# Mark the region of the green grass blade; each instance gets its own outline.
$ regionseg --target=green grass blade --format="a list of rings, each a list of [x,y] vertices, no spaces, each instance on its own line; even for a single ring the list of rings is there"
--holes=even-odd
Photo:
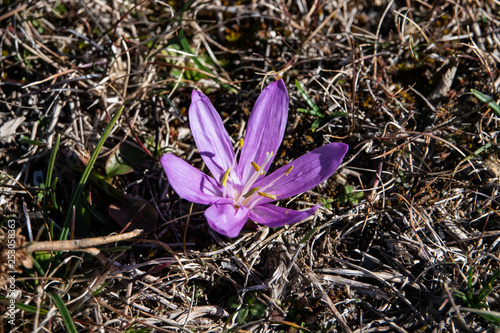
[[[456,289],[453,289],[453,296],[454,296],[462,301],[462,302],[467,303],[468,303],[468,299],[466,294],[463,292]]]
[[[60,296],[55,292],[54,292],[50,294],[53,301],[55,305],[58,309],[61,315],[66,326],[67,332],[76,333],[77,333],[77,331],[70,313]]]
[[[471,91],[481,102],[488,103],[491,101],[492,101],[492,99],[491,97],[480,92],[474,89],[471,89]]]
[[[489,107],[497,113],[497,115],[500,115],[500,107],[490,96],[483,94],[480,92],[474,89],[471,89],[471,91],[477,99],[478,98],[481,102],[488,103],[488,107]]]
[[[497,325],[500,325],[500,312],[478,309],[463,307],[461,307],[460,310],[469,312],[477,314],[481,316],[491,322]]]
[[[473,154],[469,155],[461,161],[466,161],[474,158],[479,156],[480,152],[481,153],[492,146],[492,144],[491,143],[487,143],[478,149],[473,152]]]
[[[37,271],[40,276],[44,276],[45,275],[45,271],[43,269],[36,259],[35,256],[32,255],[33,266]]]
[[[43,201],[43,213],[46,220],[48,220],[48,207],[49,199],[52,197],[50,192],[52,191],[52,175],[56,156],[59,148],[60,142],[60,134],[58,134],[51,153],[45,183],[45,191]]]
[[[323,118],[319,118],[315,120],[311,125],[311,131],[313,132],[322,124],[323,120]]]
[[[51,198],[52,204],[55,210],[57,211],[59,208],[58,203],[57,205],[56,194],[56,186],[58,181],[58,177],[56,177],[52,183],[51,188]]]
[[[297,79],[296,81],[295,79],[295,84],[302,97],[304,98],[308,105],[312,110],[311,114],[315,115],[319,117],[324,117],[324,115],[319,112],[319,108],[312,100],[302,87]]]
[[[41,141],[37,140],[32,140],[27,137],[24,136],[19,139],[19,142],[23,144],[38,146],[42,146],[45,144]]]
[[[333,112],[328,115],[329,118],[340,117],[345,117],[349,114],[346,112]]]
[[[486,297],[487,296],[492,292],[493,288],[492,286],[496,279],[497,280],[500,276],[500,270],[499,270],[488,280],[485,286],[485,287],[482,288],[478,296],[477,295],[478,302],[482,302]]]
[[[322,118],[325,116],[319,112],[314,110],[301,108],[297,108],[297,112],[298,111],[302,113],[307,114],[321,118]]]
[[[304,244],[312,237],[314,233],[316,233],[319,229],[320,228],[316,227],[311,230],[303,237],[299,243],[300,244]]]
[[[473,154],[478,155],[484,151],[492,146],[492,144],[490,143],[488,143],[484,145],[478,149],[473,152],[475,153]]]
[[[20,302],[16,302],[15,304],[14,302],[15,307],[20,310],[32,313],[37,313],[37,311],[42,315],[46,315],[48,312],[48,310],[42,308],[38,309],[37,307],[30,305],[25,304]],[[6,302],[10,302],[10,299],[4,296],[0,295],[0,300]]]
[[[468,278],[467,282],[468,284],[468,288],[469,292],[472,292],[473,290],[473,280],[474,272],[472,268],[470,268],[468,272]]]
[[[107,126],[92,155],[85,169],[78,185],[72,198],[72,200],[68,208],[68,210],[64,224],[62,230],[60,237],[60,240],[66,240],[69,234],[72,219],[73,215],[73,207],[75,207],[80,199],[85,185],[90,175],[94,165],[103,146],[105,142],[116,122],[120,116],[123,110],[123,105],[115,114],[112,118],[110,122]]]

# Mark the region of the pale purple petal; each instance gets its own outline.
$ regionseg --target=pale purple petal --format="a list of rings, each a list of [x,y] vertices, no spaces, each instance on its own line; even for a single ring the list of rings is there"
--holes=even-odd
[[[271,204],[264,204],[254,207],[251,211],[249,217],[251,220],[259,224],[265,225],[273,228],[296,223],[301,221],[312,215],[316,212],[319,207],[319,205],[314,206],[314,207],[304,211],[298,211],[275,206]]]
[[[205,210],[205,216],[210,227],[217,232],[228,237],[237,237],[248,219],[249,212],[247,208],[243,206],[239,208],[235,208],[233,204],[214,204]]]
[[[337,169],[340,165],[348,149],[348,145],[343,143],[330,143],[314,150],[300,157],[277,170],[268,176],[256,182],[252,187],[260,187],[262,192],[264,192],[276,195],[278,200],[284,198],[291,197],[304,192],[318,185],[330,177]],[[274,201],[271,199],[261,197],[257,204]],[[286,175],[286,171],[293,165],[293,169]]]
[[[222,194],[222,190],[216,181],[211,177],[203,173],[183,160],[172,154],[165,154],[160,160],[161,164],[165,171],[169,182],[172,187],[180,197],[192,202],[209,205],[222,201],[228,201],[229,199],[225,198],[221,198]]]
[[[276,153],[282,141],[286,126],[289,103],[289,97],[284,82],[280,79],[266,87],[259,96],[255,104],[247,125],[247,129],[242,150],[238,168],[243,184],[247,181],[254,172],[251,162],[256,162],[259,166],[263,163],[266,157],[266,152],[271,152]]]
[[[208,98],[203,93],[194,90],[192,93],[192,99],[189,111],[190,128],[198,149],[206,165],[216,180],[220,182],[223,175],[232,165],[235,158],[235,153],[228,134],[223,125],[222,119],[213,106]]]

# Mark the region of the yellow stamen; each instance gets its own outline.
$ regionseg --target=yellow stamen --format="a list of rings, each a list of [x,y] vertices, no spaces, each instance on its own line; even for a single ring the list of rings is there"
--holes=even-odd
[[[249,193],[253,185],[262,174],[263,176],[266,172],[265,170],[268,166],[271,161],[273,156],[273,152],[266,152],[266,156],[261,165],[259,166],[256,162],[251,162],[252,167],[253,167],[255,172],[251,175],[242,188],[239,192],[240,193],[236,201],[237,205],[245,200],[250,200],[253,198],[249,196],[247,199],[245,196],[245,194]]]
[[[292,170],[294,166],[293,165],[291,166],[285,171],[285,175],[288,176],[288,175]]]
[[[225,187],[231,168],[228,168],[228,169],[225,173],[222,178],[222,181],[221,182],[223,187]]]
[[[249,192],[243,195],[244,198],[248,198],[249,197],[253,194],[260,189],[260,187],[256,187],[256,188],[251,189]]]
[[[244,141],[244,140],[242,137],[239,141],[239,148],[242,149]]]
[[[272,194],[263,192],[258,192],[258,195],[274,200],[277,200],[277,195]]]

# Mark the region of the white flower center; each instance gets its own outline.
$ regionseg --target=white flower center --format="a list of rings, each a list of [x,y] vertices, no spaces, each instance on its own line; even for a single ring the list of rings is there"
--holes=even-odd
[[[265,191],[273,185],[283,177],[288,175],[293,170],[293,164],[281,175],[263,187],[252,187],[259,177],[265,175],[266,169],[273,158],[274,154],[273,152],[266,152],[266,157],[261,166],[254,162],[251,162],[254,172],[241,189],[241,191],[235,191],[233,188],[231,195],[228,195],[233,198],[235,207],[238,208],[243,205],[251,209],[256,206],[261,199],[264,198],[272,199],[273,201],[278,199],[278,194],[276,194],[267,192]],[[235,167],[236,162],[234,160],[233,165],[234,166],[229,168],[224,174],[221,180],[221,184],[223,187],[223,196],[227,198],[227,182],[230,177],[231,169]],[[240,140],[240,144],[235,155],[235,159],[242,145],[242,140]]]

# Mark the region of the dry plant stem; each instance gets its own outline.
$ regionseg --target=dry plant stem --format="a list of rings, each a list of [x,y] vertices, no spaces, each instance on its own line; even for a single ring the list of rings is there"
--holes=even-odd
[[[79,309],[85,305],[89,299],[93,297],[94,293],[104,284],[108,277],[111,271],[115,271],[116,267],[112,264],[113,262],[112,260],[104,262],[101,261],[103,265],[108,265],[103,271],[98,273],[98,274],[89,284],[85,289],[85,291],[78,297],[67,303],[67,305],[75,303],[70,309],[73,312]]]
[[[342,5],[339,5],[337,9],[333,12],[315,29],[302,45],[302,48],[305,49],[307,48],[309,43],[322,29],[337,13],[342,7]]]
[[[385,10],[382,15],[379,22],[376,33],[375,40],[374,55],[378,54],[377,53],[377,48],[379,41],[380,30],[384,19],[388,12],[394,1],[395,0],[391,0],[389,4],[387,5]],[[373,73],[373,80],[376,80],[377,74],[377,59],[375,56],[373,59],[373,68],[374,66]]]
[[[184,215],[173,219],[171,219],[166,222],[165,222],[158,227],[159,230],[163,229],[164,227],[180,220],[182,220],[190,216],[195,215],[199,215],[204,213],[204,211],[199,211],[201,212],[196,212],[189,214]],[[157,236],[160,238],[159,236],[163,235],[161,233]],[[165,231],[161,232],[164,233],[165,233]]]
[[[37,52],[37,50],[32,48],[28,44],[21,40],[16,37],[18,36],[12,35],[9,31],[9,35],[24,47],[32,53],[35,54],[41,58],[41,59],[49,64],[55,68],[58,68],[58,64],[54,61],[45,55],[45,54]]]
[[[444,283],[444,289],[446,292],[449,300],[452,306],[463,329],[465,329],[467,332],[471,332],[471,330],[466,323],[461,313],[459,308],[456,304],[453,297],[451,290],[451,289],[445,281]]]
[[[401,333],[408,333],[408,331],[407,331],[396,324],[382,312],[378,310],[372,305],[364,300],[361,300],[364,306],[368,308],[372,311],[376,313],[382,318],[384,318],[389,325],[390,326],[396,330]],[[361,328],[353,333],[360,333],[364,331]]]
[[[321,294],[322,299],[327,303],[330,309],[333,313],[340,326],[342,330],[342,332],[351,333],[352,333],[352,331],[344,320],[341,313],[339,312],[332,301],[330,297],[324,290],[320,283],[316,277],[316,274],[309,270],[310,271],[306,274],[312,283],[314,285],[317,287]]]
[[[44,294],[42,284],[39,284],[37,287],[36,300],[35,302],[37,311],[36,309],[35,317],[33,323],[33,331],[35,331],[35,328],[38,327],[40,314],[40,309],[42,309],[42,297]]]
[[[186,244],[187,240],[188,228],[193,208],[193,203],[191,203],[189,211],[189,213],[187,216],[183,238],[183,246],[184,254],[186,258],[188,257],[187,252]]]
[[[140,229],[136,229],[136,230],[122,234],[108,236],[74,240],[58,241],[52,241],[34,242],[28,245],[26,249],[30,253],[38,251],[80,251],[85,249],[92,248],[106,244],[127,240],[137,237],[144,231]],[[92,250],[88,253],[94,253]]]
[[[123,317],[132,322],[138,323],[150,328],[154,329],[155,331],[171,333],[173,331],[172,330],[159,327],[155,325],[151,325],[132,316],[126,314],[114,308],[106,303],[96,299],[99,305],[105,308],[118,315]],[[191,333],[192,331],[188,329],[183,328],[180,326],[175,326],[170,328],[173,329],[177,331],[179,330],[183,331],[187,333]]]
[[[24,4],[16,8],[9,12],[1,16],[0,17],[0,22],[12,16],[21,11],[24,11],[26,9],[27,5],[28,4]]]
[[[185,278],[185,283],[188,283],[189,279],[189,277],[180,259],[176,253],[169,246],[163,242],[156,240],[142,240],[142,241],[147,243],[156,244],[162,247],[173,256],[179,265],[182,271]],[[185,247],[185,241],[184,244],[184,249]]]
[[[383,284],[388,287],[396,293],[410,308],[414,313],[422,322],[426,321],[421,314],[414,306],[402,293],[389,283],[383,279],[376,275],[371,272],[371,271],[364,268],[358,265],[356,265],[338,258],[334,258],[334,260],[335,260],[346,265],[353,267],[371,276],[376,279]]]

